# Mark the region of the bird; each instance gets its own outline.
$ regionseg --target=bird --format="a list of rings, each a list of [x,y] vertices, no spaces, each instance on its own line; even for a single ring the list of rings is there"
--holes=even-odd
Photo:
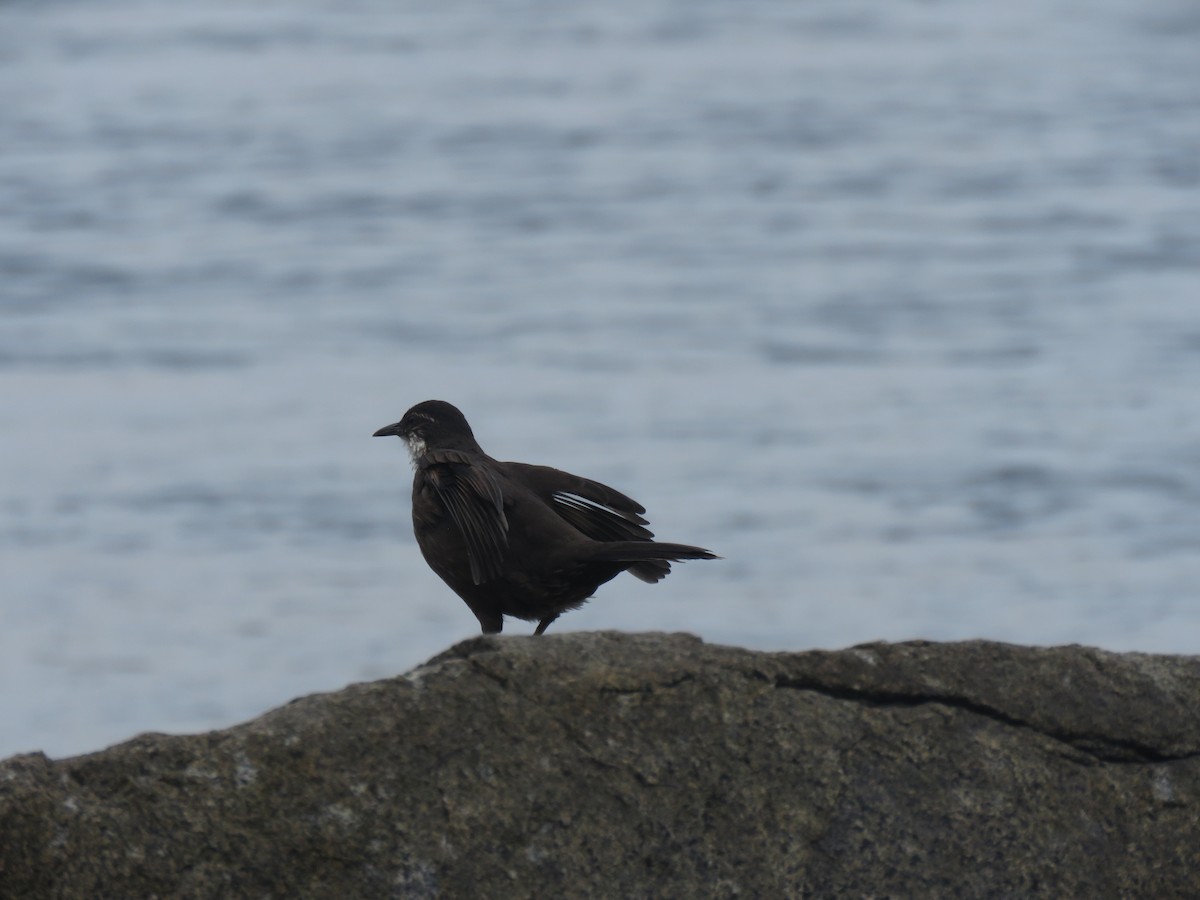
[[[461,410],[446,401],[428,400],[412,406],[399,421],[378,429],[373,436],[397,436],[406,443],[413,467],[412,514],[415,539],[427,564],[463,600],[477,618],[484,634],[500,634],[505,616],[538,623],[533,635],[541,635],[562,613],[582,606],[598,588],[624,571],[652,584],[669,574],[671,561],[720,558],[709,550],[689,545],[654,541],[641,504],[607,485],[546,466],[497,461],[482,450]]]

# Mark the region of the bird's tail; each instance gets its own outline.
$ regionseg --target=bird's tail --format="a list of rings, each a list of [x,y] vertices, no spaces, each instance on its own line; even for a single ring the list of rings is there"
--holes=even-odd
[[[592,547],[590,555],[594,561],[626,562],[633,563],[627,571],[644,581],[652,583],[660,580],[670,572],[669,562],[699,559],[719,559],[720,557],[708,550],[695,546],[663,542],[643,541],[596,542]]]

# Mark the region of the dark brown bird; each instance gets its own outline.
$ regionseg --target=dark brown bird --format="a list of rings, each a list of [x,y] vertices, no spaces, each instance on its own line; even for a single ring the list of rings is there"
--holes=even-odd
[[[642,505],[608,486],[549,467],[494,460],[481,449],[461,411],[449,403],[431,399],[410,408],[400,421],[375,431],[375,436],[398,436],[406,442],[415,470],[412,493],[414,534],[426,562],[465,602],[479,620],[484,634],[501,632],[505,615],[539,623],[534,633],[539,636],[562,612],[581,607],[597,588],[625,570],[646,582],[658,582],[670,572],[670,561],[718,558],[700,547],[653,541]]]

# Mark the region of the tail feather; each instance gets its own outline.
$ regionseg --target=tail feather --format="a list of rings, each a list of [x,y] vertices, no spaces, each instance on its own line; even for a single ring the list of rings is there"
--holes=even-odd
[[[680,561],[696,559],[719,559],[717,555],[703,548],[674,543],[647,541],[616,541],[612,542],[597,542],[592,546],[590,556],[597,561],[643,562],[648,561]]]
[[[671,570],[671,563],[663,560],[651,560],[638,562],[630,566],[626,571],[630,574],[647,583],[656,583],[662,580]]]

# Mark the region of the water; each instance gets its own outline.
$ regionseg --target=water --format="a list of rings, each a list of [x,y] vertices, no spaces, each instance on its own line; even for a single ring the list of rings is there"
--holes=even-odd
[[[725,561],[683,565],[656,587],[621,577],[553,629],[689,629],[714,642],[788,650],[875,640],[990,638],[1172,652],[1200,651],[1200,53],[1200,12],[1183,0],[1017,0],[999,3],[663,2],[255,3],[110,0],[0,5],[0,408],[4,480],[0,487],[0,752],[82,753],[143,731],[220,728],[302,694],[403,671],[478,629],[472,615],[425,567],[410,536],[407,463],[400,442],[369,437],[415,402],[436,396],[460,405],[493,455],[560,466],[611,483],[647,504],[660,537],[713,547]]]

